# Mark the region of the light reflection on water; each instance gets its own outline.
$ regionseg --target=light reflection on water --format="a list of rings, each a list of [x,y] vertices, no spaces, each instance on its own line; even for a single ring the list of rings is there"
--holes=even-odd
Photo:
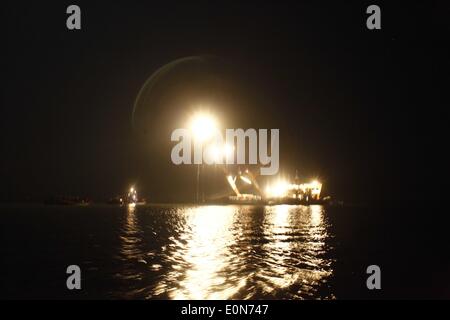
[[[119,261],[116,277],[122,284],[122,289],[114,295],[125,298],[180,299],[251,299],[268,298],[291,299],[314,298],[333,298],[332,294],[323,289],[332,272],[328,241],[329,237],[326,213],[323,207],[316,205],[307,207],[286,205],[272,206],[167,206],[127,207],[120,233],[120,247],[117,257]]]

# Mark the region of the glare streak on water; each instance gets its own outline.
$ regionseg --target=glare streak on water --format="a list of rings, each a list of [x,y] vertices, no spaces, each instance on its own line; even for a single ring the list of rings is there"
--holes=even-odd
[[[173,299],[247,299],[274,298],[287,299],[320,298],[334,298],[326,289],[326,284],[333,271],[330,256],[329,236],[325,209],[321,206],[293,206],[289,205],[269,206],[229,206],[149,206],[124,208],[124,217],[118,234],[119,240],[115,278],[122,285],[111,294],[120,298]]]

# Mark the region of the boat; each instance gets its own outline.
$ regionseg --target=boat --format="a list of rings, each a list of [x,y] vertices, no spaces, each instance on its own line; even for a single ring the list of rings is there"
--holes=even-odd
[[[107,201],[108,204],[119,205],[141,205],[146,204],[146,200],[142,198],[140,200],[138,197],[136,188],[133,186],[132,188],[131,186],[127,194],[123,196],[118,196],[111,198]]]

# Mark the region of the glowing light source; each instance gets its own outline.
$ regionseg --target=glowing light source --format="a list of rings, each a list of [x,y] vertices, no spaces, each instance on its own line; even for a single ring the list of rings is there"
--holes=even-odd
[[[272,186],[268,186],[266,189],[266,195],[269,197],[285,197],[289,189],[289,185],[287,181],[283,180],[279,180],[276,184]]]
[[[206,148],[205,154],[208,158],[209,161],[214,163],[217,164],[221,164],[225,163],[227,158],[232,155],[234,151],[234,147],[230,145],[226,144],[222,146],[215,144],[210,143]]]
[[[229,144],[225,144],[223,149],[224,149],[223,151],[225,156],[228,157],[233,154],[234,150],[234,146]]]
[[[209,160],[215,163],[220,163],[221,159],[221,150],[215,145],[211,145],[207,147],[206,152],[207,157],[208,155]]]
[[[190,128],[193,132],[194,138],[201,142],[207,141],[214,135],[218,128],[216,119],[211,115],[207,113],[196,113],[192,118],[190,124]]]
[[[241,180],[248,184],[252,184],[251,180],[250,179],[246,177],[241,175],[240,178]]]
[[[308,186],[311,191],[311,196],[315,199],[319,199],[320,197],[322,186],[322,185],[319,181],[315,180],[314,180]]]
[[[316,187],[320,185],[320,183],[316,180],[314,180],[310,183],[311,187]]]
[[[134,203],[136,203],[138,199],[137,198],[137,192],[135,188],[134,187],[130,187],[129,192],[127,197],[127,201],[129,204]]]
[[[236,183],[236,177],[233,178],[233,176],[229,175],[227,176],[227,180],[230,186],[238,197],[239,196],[241,195],[239,191],[236,186],[235,181]]]
[[[322,185],[318,180],[314,180],[309,183],[299,184],[291,184],[284,180],[278,180],[274,185],[269,185],[266,189],[266,196],[270,198],[274,198],[289,197],[297,198],[310,195],[314,199],[318,200],[320,197]]]

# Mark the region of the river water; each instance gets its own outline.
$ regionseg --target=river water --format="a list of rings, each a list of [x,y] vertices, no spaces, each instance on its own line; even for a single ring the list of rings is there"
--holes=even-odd
[[[381,232],[371,221],[370,214],[360,208],[327,208],[319,205],[305,206],[284,205],[270,206],[236,206],[156,205],[134,206],[23,206],[3,206],[1,216],[2,298],[150,299],[324,299],[374,297],[367,289],[365,268],[371,264],[380,264],[391,272],[399,270],[394,263],[403,257],[393,249],[389,228]],[[82,273],[82,291],[69,291],[66,287],[66,268],[70,265],[79,265]],[[402,290],[399,282],[385,288],[384,294],[394,295]]]

